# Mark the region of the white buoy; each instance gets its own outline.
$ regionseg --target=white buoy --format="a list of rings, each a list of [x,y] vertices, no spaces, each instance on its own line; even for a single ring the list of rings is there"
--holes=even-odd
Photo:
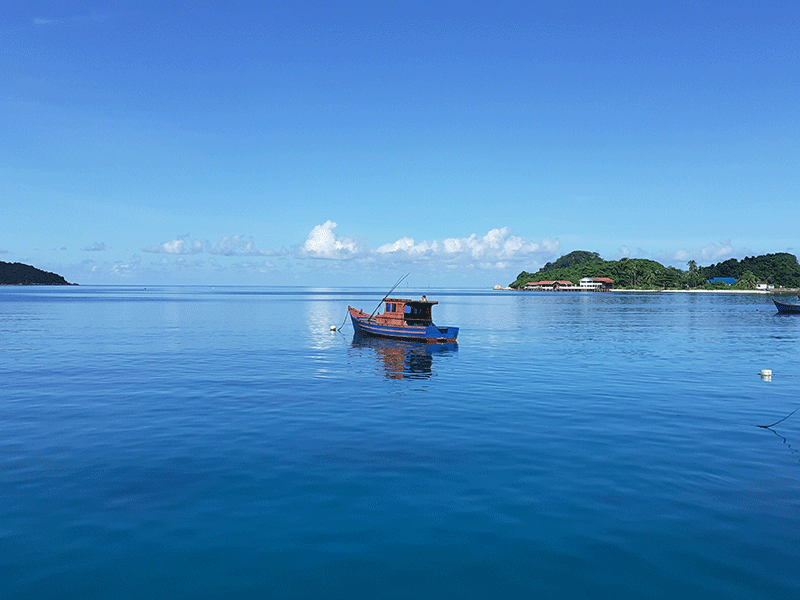
[[[334,325],[331,325],[330,327],[330,331],[336,331],[337,329],[338,328]]]
[[[773,373],[771,369],[762,369],[760,373],[761,378],[766,381],[771,381]]]

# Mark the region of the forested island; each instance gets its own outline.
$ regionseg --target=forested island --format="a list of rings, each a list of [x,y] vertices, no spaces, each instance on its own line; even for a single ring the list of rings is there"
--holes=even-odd
[[[800,288],[800,266],[796,256],[788,253],[777,253],[745,258],[741,260],[731,259],[704,267],[698,266],[695,261],[688,261],[686,271],[647,259],[623,258],[616,261],[604,261],[597,252],[575,251],[546,264],[534,274],[523,270],[509,287],[520,290],[529,282],[548,280],[564,280],[576,283],[583,277],[607,277],[614,280],[614,288],[629,289],[706,289],[710,290],[731,289],[753,290],[758,282],[786,288]],[[735,283],[727,283],[720,281],[708,282],[716,278],[733,278]]]
[[[0,261],[0,285],[78,285],[69,283],[60,275],[38,269],[32,266],[21,263],[9,263]]]

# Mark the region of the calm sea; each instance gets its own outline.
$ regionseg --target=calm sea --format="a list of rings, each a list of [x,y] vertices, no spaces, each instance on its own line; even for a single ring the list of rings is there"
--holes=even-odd
[[[372,311],[384,290],[233,287],[1,287],[0,292],[0,591],[3,598],[589,598],[800,598],[800,411],[764,430],[800,407],[800,316],[778,316],[768,296],[707,294],[554,294],[406,288],[397,296],[436,299],[435,321],[461,327],[458,346],[431,347],[356,339],[349,323],[339,332],[348,304]],[[760,370],[773,369],[772,381],[762,380]]]

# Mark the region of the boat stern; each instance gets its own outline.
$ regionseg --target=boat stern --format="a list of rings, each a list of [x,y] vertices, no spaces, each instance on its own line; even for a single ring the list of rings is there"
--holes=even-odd
[[[457,343],[457,338],[459,331],[459,327],[442,327],[432,324],[426,328],[425,338],[428,343]]]

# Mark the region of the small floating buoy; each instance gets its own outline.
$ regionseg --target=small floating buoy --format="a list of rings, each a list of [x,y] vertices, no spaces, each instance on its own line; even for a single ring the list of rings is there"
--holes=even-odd
[[[331,325],[330,327],[330,331],[336,331],[337,329],[338,328],[334,325]]]
[[[762,369],[760,373],[761,378],[766,381],[771,381],[772,379],[772,375],[773,373],[771,369]]]

